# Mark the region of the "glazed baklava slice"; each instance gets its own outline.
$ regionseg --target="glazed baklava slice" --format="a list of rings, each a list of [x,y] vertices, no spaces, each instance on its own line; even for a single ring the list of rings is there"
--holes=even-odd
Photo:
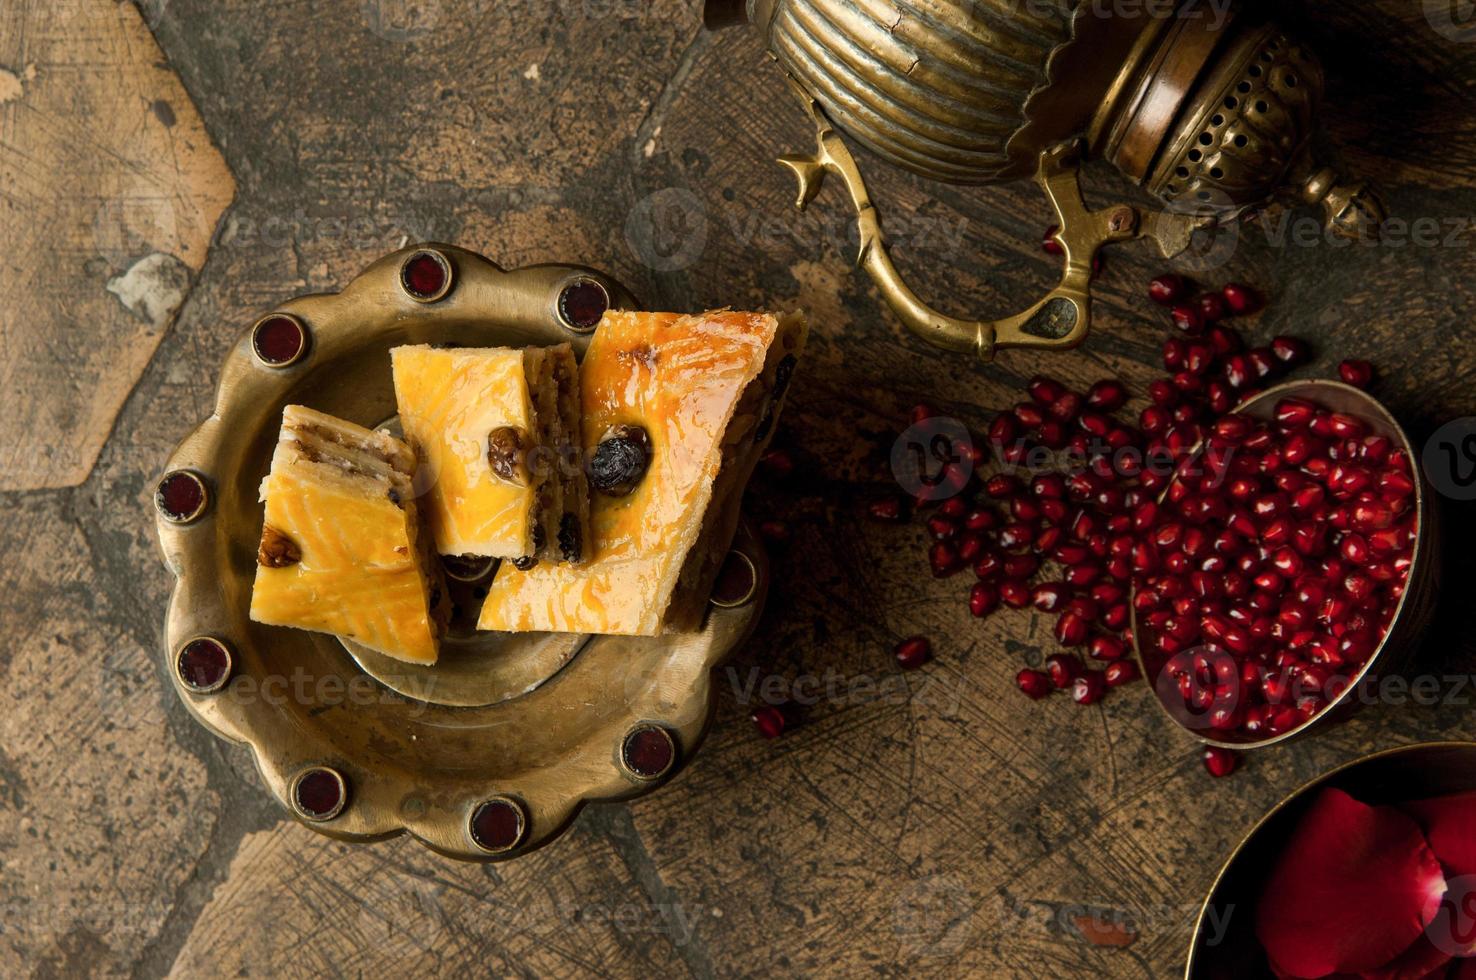
[[[558,358],[546,349],[467,349],[408,346],[392,350],[393,377],[403,433],[420,461],[424,502],[438,552],[444,555],[500,558],[528,567],[540,559],[558,559],[558,534],[563,511],[563,490],[555,457],[561,424],[555,371]]]
[[[648,635],[699,628],[706,606],[706,597],[736,530],[742,493],[757,459],[770,438],[806,334],[802,317],[720,311],[696,316],[611,312],[602,321],[579,368],[583,447],[590,490],[588,556],[583,564],[540,565],[526,570],[504,565],[498,572],[479,618],[481,629]]]
[[[449,601],[428,535],[422,531],[414,493],[416,458],[405,444],[386,433],[371,430],[301,406],[287,406],[269,473],[260,488],[265,514],[250,612],[254,622],[336,634],[387,656],[425,665],[437,661],[439,640],[449,616]]]

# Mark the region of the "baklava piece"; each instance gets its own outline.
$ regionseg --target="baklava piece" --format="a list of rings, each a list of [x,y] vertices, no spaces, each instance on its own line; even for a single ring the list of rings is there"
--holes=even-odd
[[[542,564],[530,569],[500,567],[481,613],[479,627],[488,630],[648,635],[699,628],[707,596],[736,530],[742,491],[761,452],[768,443],[805,338],[805,325],[801,317],[722,311],[695,316],[618,312],[606,314],[579,369],[583,416],[582,429],[590,492],[588,559],[583,565]]]
[[[426,346],[399,347],[392,351],[393,376],[402,429],[420,461],[425,507],[439,554],[500,558],[529,568],[539,560],[561,560],[559,537],[565,507],[566,483],[560,479],[557,447],[569,423],[561,418],[557,379],[561,354],[559,349],[445,349]]]
[[[270,470],[260,489],[266,512],[249,615],[255,622],[335,634],[391,657],[420,665],[437,661],[439,640],[449,616],[449,601],[429,538],[420,527],[413,487],[417,461],[407,446],[396,438],[299,406],[287,406]]]

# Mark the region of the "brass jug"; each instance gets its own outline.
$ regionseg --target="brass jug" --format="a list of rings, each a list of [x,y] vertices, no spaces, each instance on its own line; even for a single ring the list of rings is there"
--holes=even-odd
[[[763,33],[769,52],[791,78],[817,128],[817,152],[780,158],[798,176],[800,209],[812,202],[828,173],[843,181],[857,214],[861,264],[909,329],[944,349],[974,351],[985,361],[1007,347],[1066,349],[1082,343],[1090,326],[1090,284],[1096,252],[1106,244],[1140,238],[1152,239],[1166,259],[1187,249],[1196,233],[1258,213],[1273,202],[1321,204],[1331,231],[1352,238],[1375,236],[1385,216],[1375,193],[1316,159],[1311,147],[1314,119],[1325,84],[1316,56],[1272,22],[1242,10],[1231,0],[707,0],[705,19],[710,29],[749,21]],[[1034,175],[1054,207],[1066,267],[1057,287],[1022,313],[997,321],[952,319],[920,301],[891,262],[878,214],[841,131],[884,159],[927,177],[958,184],[990,184]],[[1077,172],[1085,156],[1107,159],[1166,204],[1154,213],[1126,203],[1092,210],[1082,196]]]

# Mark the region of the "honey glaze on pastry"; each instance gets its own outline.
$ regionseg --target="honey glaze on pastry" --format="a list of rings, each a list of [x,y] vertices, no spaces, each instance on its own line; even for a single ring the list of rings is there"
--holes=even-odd
[[[270,471],[261,488],[265,517],[249,616],[259,623],[338,634],[393,658],[429,665],[437,660],[439,639],[449,614],[449,600],[429,540],[420,527],[413,487],[416,461],[408,446],[394,438],[300,406],[287,406]]]
[[[530,560],[546,552],[562,513],[560,489],[548,447],[560,430],[554,374],[554,349],[441,349],[423,345],[394,348],[391,353],[394,382],[402,429],[420,461],[424,508],[439,554]]]
[[[607,312],[579,368],[583,413],[582,438],[590,487],[588,559],[583,565],[540,564],[525,571],[503,564],[481,611],[480,629],[647,635],[698,627],[718,560],[727,551],[737,525],[739,499],[759,454],[769,439],[806,333],[802,317],[721,311],[695,315]]]

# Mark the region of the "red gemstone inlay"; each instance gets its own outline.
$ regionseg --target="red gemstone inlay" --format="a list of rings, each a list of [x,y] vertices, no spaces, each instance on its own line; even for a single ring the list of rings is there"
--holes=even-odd
[[[609,300],[606,291],[599,283],[589,280],[583,280],[566,287],[561,294],[559,304],[561,314],[567,323],[576,328],[584,330],[592,329],[598,325],[609,306]]]
[[[471,820],[471,833],[477,844],[485,850],[493,852],[506,851],[516,846],[522,838],[524,830],[524,818],[520,807],[508,800],[496,799],[481,804],[474,813]]]
[[[402,282],[407,291],[420,298],[436,297],[445,288],[448,278],[448,271],[437,256],[428,252],[420,252],[408,259],[402,268],[401,274]]]
[[[345,787],[339,776],[331,770],[324,768],[309,770],[297,783],[295,789],[295,798],[298,808],[310,818],[327,819],[337,814],[345,803]]]
[[[673,763],[675,750],[671,737],[660,729],[645,727],[628,734],[623,747],[623,758],[629,769],[637,775],[648,778],[655,778],[665,773]]]
[[[721,568],[712,590],[711,597],[712,601],[722,606],[735,606],[747,602],[752,596],[755,584],[754,569],[750,561],[739,552],[730,552]]]
[[[263,362],[273,365],[283,365],[291,363],[301,356],[306,344],[306,338],[303,328],[294,318],[279,315],[269,317],[258,324],[253,333],[253,344],[256,354]]]
[[[196,475],[183,471],[178,471],[166,475],[157,487],[155,498],[156,506],[171,520],[183,522],[195,519],[203,509],[205,502],[205,489],[202,481]]]
[[[207,692],[219,689],[228,678],[231,668],[231,658],[228,650],[220,642],[207,638],[200,638],[190,642],[180,652],[177,664],[179,674],[185,684],[196,691]]]

